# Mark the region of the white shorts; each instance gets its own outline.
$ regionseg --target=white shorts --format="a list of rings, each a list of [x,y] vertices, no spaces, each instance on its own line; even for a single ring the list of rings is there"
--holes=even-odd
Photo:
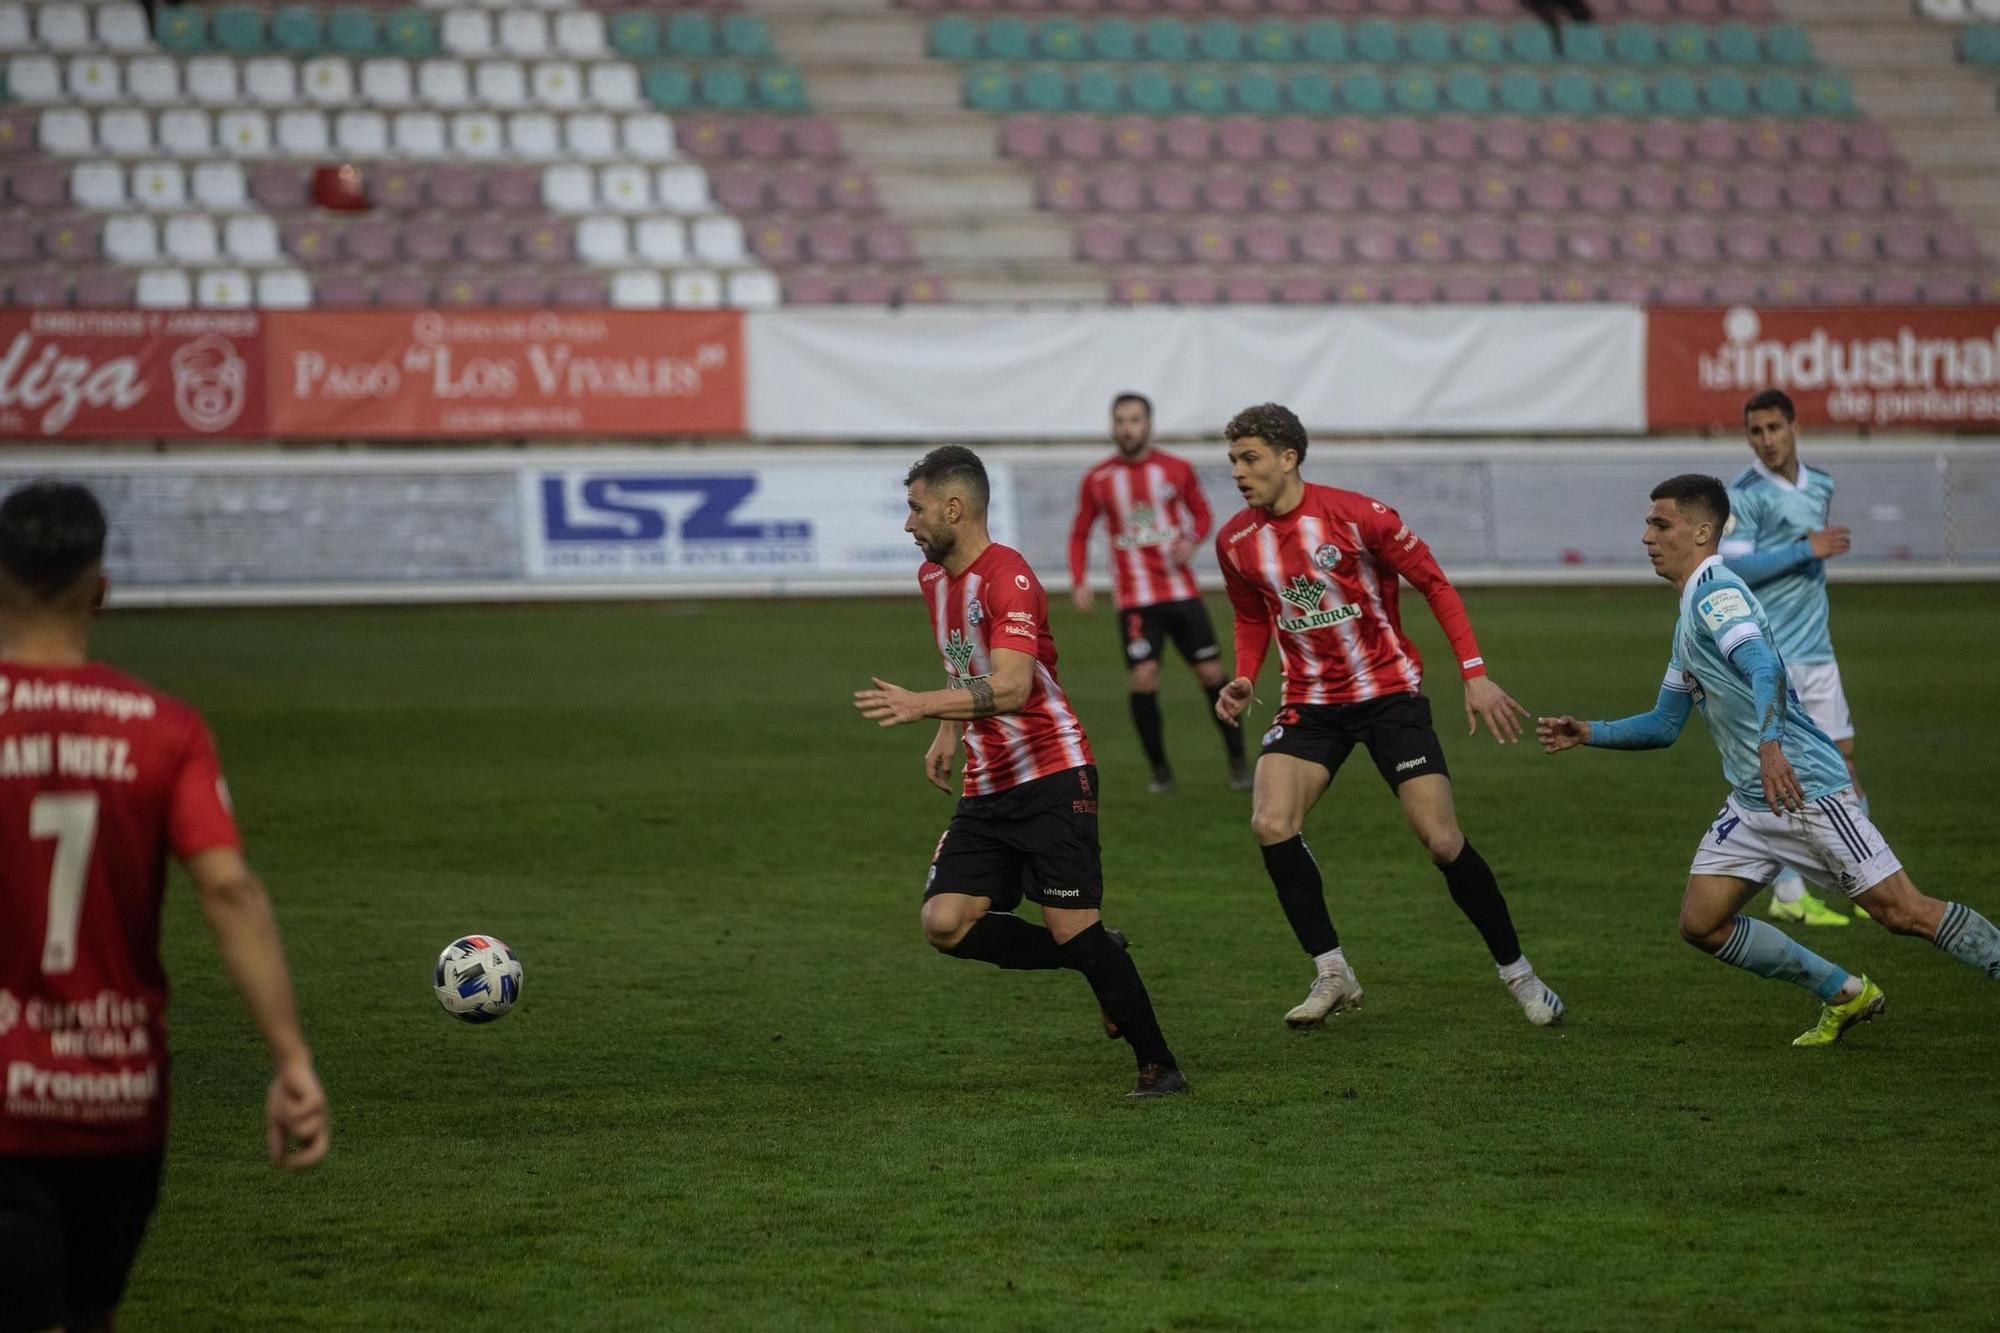
[[[1787,671],[1792,689],[1798,696],[1808,716],[1831,739],[1837,742],[1854,738],[1856,734],[1842,686],[1839,668],[1836,662],[1787,664]]]
[[[1774,880],[1788,867],[1815,884],[1839,888],[1851,898],[1868,890],[1903,868],[1849,789],[1807,804],[1803,812],[1757,811],[1740,805],[1733,791],[1703,837],[1690,868],[1690,875],[1738,877],[1760,885]]]

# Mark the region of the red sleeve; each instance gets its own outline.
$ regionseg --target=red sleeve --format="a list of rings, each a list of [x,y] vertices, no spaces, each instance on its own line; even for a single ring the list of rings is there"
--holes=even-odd
[[[1449,581],[1425,542],[1391,509],[1371,501],[1363,529],[1372,553],[1423,595],[1452,646],[1463,678],[1467,679],[1486,674],[1486,668],[1461,597]]]
[[[1069,562],[1072,588],[1082,585],[1086,577],[1089,536],[1102,510],[1092,483],[1092,473],[1087,472],[1080,487],[1077,510],[1071,529],[1069,545]]]
[[[1183,461],[1180,492],[1193,524],[1193,530],[1188,534],[1190,540],[1197,543],[1205,539],[1212,529],[1213,517],[1194,468]]]
[[[231,814],[226,788],[212,739],[206,727],[196,721],[168,800],[168,838],[175,856],[183,861],[201,852],[222,848],[240,848],[241,840]]]
[[[1222,539],[1219,535],[1215,546],[1217,558],[1223,574],[1225,589],[1233,607],[1236,676],[1255,680],[1265,658],[1273,632],[1269,608],[1260,590],[1243,576],[1223,552]]]
[[[1041,635],[1046,631],[1047,597],[1023,562],[1008,568],[1004,568],[981,589],[985,612],[989,618],[988,649],[1008,649],[1036,656]]]

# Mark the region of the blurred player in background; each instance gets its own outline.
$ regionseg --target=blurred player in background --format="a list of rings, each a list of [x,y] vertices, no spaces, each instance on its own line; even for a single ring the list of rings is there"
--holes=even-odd
[[[1884,992],[1866,976],[1853,976],[1772,927],[1737,913],[1783,867],[1840,887],[1890,931],[1923,937],[1992,978],[2000,981],[2000,934],[1986,918],[1962,904],[1942,902],[1919,892],[1861,806],[1841,754],[1792,694],[1770,621],[1745,581],[1724,564],[1718,548],[1729,514],[1729,494],[1716,478],[1684,474],[1653,488],[1643,541],[1656,572],[1675,586],[1681,605],[1664,682],[1651,712],[1615,721],[1581,721],[1569,716],[1538,719],[1538,738],[1551,755],[1579,745],[1618,749],[1659,749],[1677,740],[1693,707],[1702,710],[1732,789],[1695,853],[1678,923],[1683,939],[1734,967],[1806,988],[1823,1001],[1819,1022],[1792,1044],[1824,1047],[1883,1010]]]
[[[1090,613],[1095,599],[1086,577],[1089,534],[1101,516],[1107,520],[1118,619],[1129,675],[1131,713],[1152,770],[1150,792],[1171,793],[1175,786],[1163,739],[1158,696],[1160,665],[1168,639],[1193,669],[1213,705],[1224,684],[1217,640],[1190,562],[1211,527],[1211,514],[1193,467],[1184,460],[1152,447],[1152,403],[1138,393],[1123,393],[1112,404],[1112,436],[1118,452],[1091,469],[1083,479],[1070,537],[1069,559],[1073,601],[1079,611]],[[1239,728],[1222,727],[1233,788],[1247,791],[1251,784]]]
[[[244,861],[209,732],[194,709],[86,657],[90,622],[104,595],[105,516],[89,490],[52,480],[24,485],[0,503],[0,1081],[0,1331],[109,1329],[156,1200],[168,1122],[167,983],[159,952],[161,906],[170,854],[187,866],[229,972],[264,1037],[275,1073],[266,1103],[267,1146],[272,1162],[300,1170],[320,1160],[328,1149],[328,1108],[295,1012],[292,988],[268,897]]]
[[[1756,461],[1730,484],[1730,517],[1719,550],[1729,569],[1754,591],[1769,620],[1775,647],[1807,716],[1838,746],[1854,791],[1864,813],[1868,806],[1853,761],[1855,733],[1830,637],[1825,561],[1850,550],[1849,530],[1828,523],[1835,482],[1828,473],[1800,463],[1794,404],[1782,390],[1766,390],[1750,398],[1744,408],[1745,430]],[[1788,867],[1773,884],[1768,913],[1775,920],[1818,926],[1846,926],[1849,921],[1809,891],[1798,872]]]
[[[1234,478],[1248,507],[1221,527],[1215,547],[1235,613],[1236,674],[1217,702],[1217,715],[1234,726],[1252,701],[1253,681],[1277,632],[1285,692],[1256,766],[1252,824],[1270,877],[1295,936],[1317,966],[1311,993],[1285,1016],[1289,1025],[1306,1028],[1360,1003],[1363,993],[1328,914],[1320,871],[1302,835],[1304,820],[1356,745],[1363,745],[1445,879],[1450,895],[1485,940],[1502,980],[1535,1026],[1559,1022],[1564,1005],[1526,960],[1493,872],[1458,826],[1444,755],[1421,687],[1422,659],[1400,626],[1397,580],[1406,579],[1422,593],[1454,648],[1464,686],[1469,735],[1484,721],[1497,743],[1517,739],[1524,710],[1489,678],[1462,602],[1422,540],[1390,508],[1361,494],[1304,482],[1299,470],[1309,443],[1296,415],[1277,404],[1244,409],[1226,427]]]
[[[947,689],[915,693],[879,679],[855,694],[856,708],[885,727],[935,719],[939,726],[923,762],[927,780],[949,794],[952,764],[962,739],[966,752],[961,800],[934,852],[923,895],[922,922],[927,940],[940,952],[1016,970],[1072,969],[1082,973],[1097,997],[1109,1033],[1130,1043],[1140,1071],[1132,1097],[1149,1098],[1184,1092],[1188,1085],[1162,1035],[1147,990],[1121,939],[1103,925],[1097,777],[1087,739],[1059,683],[1045,591],[1020,553],[990,540],[987,528],[988,478],[978,455],[961,446],[941,446],[915,465],[906,478],[910,532],[927,558],[918,575],[948,679]],[[1042,908],[1042,927],[1012,914],[1024,896]]]

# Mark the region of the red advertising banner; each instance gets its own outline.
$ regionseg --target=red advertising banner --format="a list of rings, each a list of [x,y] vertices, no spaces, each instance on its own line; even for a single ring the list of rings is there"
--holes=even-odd
[[[266,316],[269,414],[272,433],[286,437],[421,438],[483,436],[741,434],[745,425],[742,315],[732,311],[432,311],[393,312],[274,312]]]
[[[254,312],[176,311],[0,310],[0,439],[53,441],[76,438],[261,436],[268,433],[263,382],[265,318]]]
[[[1728,308],[1648,311],[1647,422],[1653,430],[1739,426],[1743,401],[1759,390],[1777,387],[1792,396],[1802,421],[1852,427],[1926,429],[1992,426],[2000,421],[2000,305],[1980,307]]]

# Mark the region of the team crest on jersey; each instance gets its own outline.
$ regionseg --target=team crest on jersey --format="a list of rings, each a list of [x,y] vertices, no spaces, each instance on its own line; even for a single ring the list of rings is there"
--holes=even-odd
[[[975,627],[982,623],[985,617],[984,609],[978,599],[974,598],[969,602],[966,613],[966,622],[969,627]]]
[[[1264,735],[1262,739],[1262,747],[1268,748],[1282,738],[1285,732],[1284,725],[1273,725]]]
[[[1323,543],[1313,552],[1312,563],[1322,571],[1331,572],[1337,567],[1342,555],[1340,549],[1331,543]]]
[[[961,677],[965,676],[975,650],[972,644],[960,630],[952,629],[948,634],[943,650],[943,654],[951,666],[954,675]]]

